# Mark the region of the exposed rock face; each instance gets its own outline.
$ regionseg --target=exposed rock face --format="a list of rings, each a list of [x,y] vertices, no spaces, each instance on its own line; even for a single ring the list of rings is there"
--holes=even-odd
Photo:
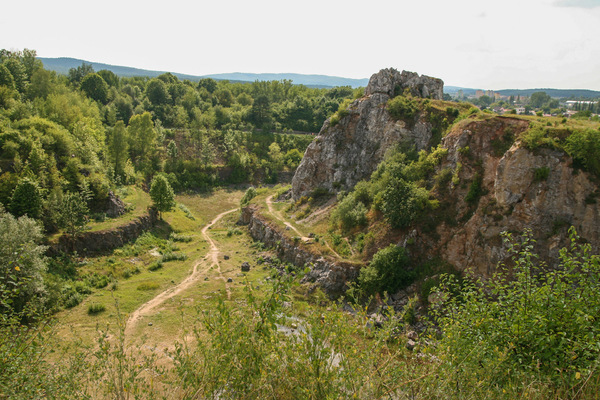
[[[100,253],[121,247],[127,243],[137,238],[144,232],[152,228],[157,220],[157,213],[155,209],[151,208],[147,213],[124,225],[114,229],[102,231],[90,232],[85,232],[74,238],[64,235],[59,238],[58,243],[50,246],[48,250],[48,255],[55,255],[61,252],[69,253],[76,252],[80,255],[88,255]]]
[[[371,77],[363,98],[355,101],[349,106],[348,113],[334,126],[327,119],[316,139],[310,144],[292,180],[292,197],[296,199],[309,193],[316,188],[324,188],[333,192],[342,189],[346,190],[353,187],[360,180],[369,178],[390,147],[402,142],[409,142],[419,150],[428,148],[432,135],[431,124],[420,115],[413,121],[408,122],[392,118],[386,108],[386,102],[396,94],[408,90],[413,96],[443,99],[443,81],[411,72],[404,71],[401,73],[394,69],[384,69]]]
[[[109,191],[108,197],[104,208],[106,213],[107,217],[111,218],[115,218],[125,213],[125,205],[123,201],[111,191]]]
[[[442,145],[450,150],[441,167],[456,170],[457,165],[462,165],[458,176],[461,183],[450,187],[446,197],[459,223],[455,226],[443,223],[438,226],[435,239],[421,233],[422,251],[430,252],[431,248],[444,259],[460,268],[473,268],[480,274],[488,276],[495,271],[498,263],[507,261],[507,246],[502,242],[501,233],[507,231],[519,235],[528,228],[537,242],[534,249],[550,266],[557,262],[559,249],[568,244],[567,227],[574,226],[580,236],[591,243],[595,251],[600,250],[600,205],[586,200],[598,189],[592,178],[585,172],[573,170],[572,159],[562,151],[547,149],[538,149],[534,152],[522,147],[518,141],[500,155],[492,143],[500,143],[507,135],[516,136],[528,128],[528,121],[497,117],[485,121],[473,122],[452,130],[444,139]],[[475,205],[468,205],[464,199],[477,172],[482,178],[483,195]],[[535,170],[547,169],[547,179],[535,179]],[[459,151],[467,146],[469,153]]]
[[[279,258],[300,267],[308,266],[310,270],[303,279],[302,283],[313,283],[321,287],[326,294],[333,298],[337,297],[344,293],[347,288],[346,283],[353,280],[358,276],[359,266],[354,264],[333,262],[313,253],[289,239],[276,228],[259,215],[255,207],[250,206],[242,209],[242,213],[239,223],[248,225],[251,236],[276,250]]]

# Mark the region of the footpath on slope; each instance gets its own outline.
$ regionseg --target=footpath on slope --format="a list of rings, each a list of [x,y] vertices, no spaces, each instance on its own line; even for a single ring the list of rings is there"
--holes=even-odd
[[[201,233],[210,246],[208,253],[201,259],[196,261],[193,266],[193,271],[188,277],[178,284],[160,293],[155,297],[143,304],[137,309],[131,313],[126,323],[125,330],[125,337],[130,336],[135,327],[143,317],[151,315],[152,311],[158,306],[189,288],[200,279],[202,273],[208,271],[211,267],[216,266],[219,275],[219,279],[223,280],[225,283],[228,299],[230,298],[231,294],[230,288],[222,274],[219,262],[219,249],[215,243],[208,234],[208,230],[224,216],[238,210],[238,207],[219,214],[208,224],[202,229]]]
[[[299,230],[290,223],[284,220],[280,213],[274,210],[273,205],[272,199],[275,195],[271,195],[266,198],[266,203],[270,214],[283,223],[297,234],[301,239],[304,243],[311,241],[312,239],[303,235]],[[339,259],[343,259],[329,244],[328,242],[323,239],[323,241],[328,249]]]

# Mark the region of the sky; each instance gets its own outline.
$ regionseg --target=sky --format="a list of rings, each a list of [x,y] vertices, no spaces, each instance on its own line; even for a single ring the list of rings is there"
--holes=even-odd
[[[443,79],[446,85],[485,89],[532,88],[571,88],[600,90],[600,0],[320,0],[219,0],[209,1],[105,0],[101,2],[86,2],[79,0],[21,0],[4,2],[0,16],[0,47],[11,50],[34,49],[40,57],[70,57],[116,65],[197,75],[232,72],[321,74],[351,78],[367,78],[383,68],[393,67]]]

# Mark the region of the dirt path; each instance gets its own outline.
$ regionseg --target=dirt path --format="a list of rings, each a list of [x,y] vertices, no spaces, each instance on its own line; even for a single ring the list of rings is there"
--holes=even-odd
[[[231,294],[229,286],[222,274],[218,260],[219,258],[219,249],[215,243],[208,234],[207,230],[224,216],[239,209],[235,208],[219,214],[208,224],[202,229],[201,233],[210,246],[208,253],[202,259],[198,260],[194,263],[192,273],[180,283],[162,292],[147,302],[131,313],[127,321],[125,329],[125,337],[129,336],[139,321],[145,316],[151,315],[152,311],[167,300],[179,294],[190,287],[200,279],[201,274],[209,270],[211,267],[216,266],[219,274],[219,278],[225,282],[228,299]]]
[[[307,242],[312,241],[312,239],[303,235],[299,230],[290,223],[284,220],[280,213],[274,210],[272,203],[272,199],[275,195],[270,195],[272,196],[267,197],[266,200],[268,211],[276,218],[300,236],[303,242]],[[328,242],[323,239],[323,241],[328,249],[336,256],[340,259],[343,258],[330,246]]]

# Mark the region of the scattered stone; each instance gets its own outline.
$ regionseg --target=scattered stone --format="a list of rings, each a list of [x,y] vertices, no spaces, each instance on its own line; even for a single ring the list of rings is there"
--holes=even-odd
[[[309,233],[308,237],[310,238],[314,238],[315,237],[315,233],[311,232],[312,233]]]
[[[204,281],[208,281],[209,279],[210,278],[206,277],[205,276]]]
[[[286,225],[285,230],[289,231],[291,229],[289,228],[291,227],[287,226]]]
[[[250,271],[250,264],[247,262],[243,262],[241,266],[241,270],[242,272],[246,272]]]
[[[228,278],[227,281],[227,283],[232,283],[233,281],[233,279],[232,278]]]
[[[416,342],[410,339],[408,339],[406,345],[406,347],[407,349],[412,351],[417,344]]]
[[[227,255],[224,255],[224,260],[228,260],[231,258]]]
[[[149,321],[148,326],[153,326],[153,324],[154,323],[150,322]]]
[[[414,331],[409,331],[407,334],[407,338],[411,340],[416,341],[418,340],[418,334]]]

